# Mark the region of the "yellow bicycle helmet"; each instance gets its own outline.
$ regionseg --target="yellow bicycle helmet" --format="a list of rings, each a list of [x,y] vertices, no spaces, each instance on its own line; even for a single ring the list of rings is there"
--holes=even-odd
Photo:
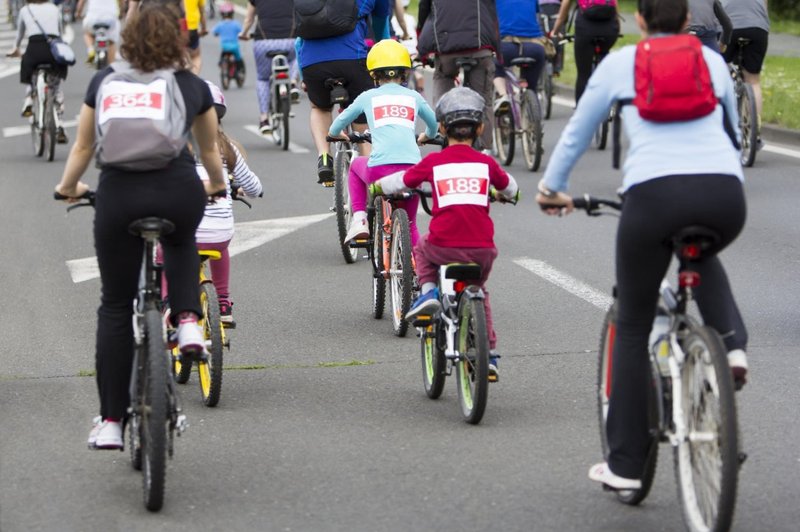
[[[391,39],[384,39],[375,44],[368,53],[367,60],[367,68],[374,77],[375,71],[385,71],[389,77],[396,77],[403,70],[411,68],[411,59],[407,50],[403,45],[396,41]]]

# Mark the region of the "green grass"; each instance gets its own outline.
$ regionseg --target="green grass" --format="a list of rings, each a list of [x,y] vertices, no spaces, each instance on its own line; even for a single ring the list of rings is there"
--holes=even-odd
[[[796,36],[800,36],[800,21],[784,19],[777,19],[771,17],[770,28],[771,33],[781,33],[790,34]]]
[[[777,124],[792,129],[800,129],[800,110],[797,105],[800,100],[800,58],[790,57],[767,56],[761,75],[764,106],[762,116],[762,122]]]

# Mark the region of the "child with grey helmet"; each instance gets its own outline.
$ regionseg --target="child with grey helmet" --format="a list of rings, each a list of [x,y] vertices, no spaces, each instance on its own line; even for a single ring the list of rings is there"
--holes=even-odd
[[[459,87],[446,92],[435,107],[440,133],[447,136],[448,146],[439,152],[432,153],[404,173],[396,173],[375,182],[383,193],[392,193],[418,187],[425,183],[432,184],[432,217],[429,227],[429,233],[421,237],[414,249],[415,267],[422,293],[406,315],[406,320],[413,321],[419,317],[435,314],[440,308],[436,286],[439,266],[453,262],[474,262],[481,266],[480,284],[485,294],[485,305],[490,351],[490,382],[498,380],[497,364],[499,356],[496,350],[497,339],[493,324],[489,295],[485,285],[498,252],[493,241],[494,227],[489,214],[489,197],[490,185],[497,190],[499,198],[512,199],[518,194],[517,184],[513,177],[504,171],[493,158],[474,149],[471,144],[482,133],[485,103],[483,97],[469,88]]]

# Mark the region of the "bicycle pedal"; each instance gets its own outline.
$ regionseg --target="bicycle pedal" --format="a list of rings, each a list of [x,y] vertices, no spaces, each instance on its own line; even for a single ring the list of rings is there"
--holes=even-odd
[[[180,414],[177,419],[176,424],[176,430],[179,437],[189,426],[189,424],[186,415]]]
[[[332,179],[331,181],[327,181],[320,183],[324,188],[333,188],[335,184],[335,183]]]
[[[222,321],[221,323],[224,329],[235,329],[237,325],[238,324],[234,321],[235,322],[226,322]]]
[[[748,454],[744,452],[739,452],[737,457],[738,459],[738,464],[740,467],[744,464],[748,457]]]

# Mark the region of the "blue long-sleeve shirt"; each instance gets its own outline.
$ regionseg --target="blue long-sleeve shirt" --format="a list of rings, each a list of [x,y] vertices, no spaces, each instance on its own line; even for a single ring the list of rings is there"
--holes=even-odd
[[[421,118],[427,126],[426,135],[431,138],[435,137],[438,126],[434,112],[420,94],[395,83],[386,83],[381,86],[362,93],[335,119],[329,130],[329,134],[333,136],[337,135],[362,112],[366,115],[372,138],[372,149],[368,162],[369,167],[390,164],[415,164],[422,159],[416,142],[415,121],[417,117]]]
[[[738,135],[738,117],[734,87],[727,66],[719,54],[703,46],[703,53],[719,103],[712,113],[698,119],[680,122],[658,123],[642,119],[634,105],[623,105],[621,113],[623,128],[629,144],[624,164],[622,191],[647,180],[668,175],[711,174],[733,175],[744,180],[738,152],[723,128],[723,105],[731,125]],[[592,75],[575,111],[559,140],[544,174],[544,185],[551,191],[565,191],[570,173],[579,158],[589,145],[596,129],[606,117],[611,107],[617,100],[631,99],[635,96],[634,83],[634,62],[636,46],[632,45],[610,54],[602,61]]]

